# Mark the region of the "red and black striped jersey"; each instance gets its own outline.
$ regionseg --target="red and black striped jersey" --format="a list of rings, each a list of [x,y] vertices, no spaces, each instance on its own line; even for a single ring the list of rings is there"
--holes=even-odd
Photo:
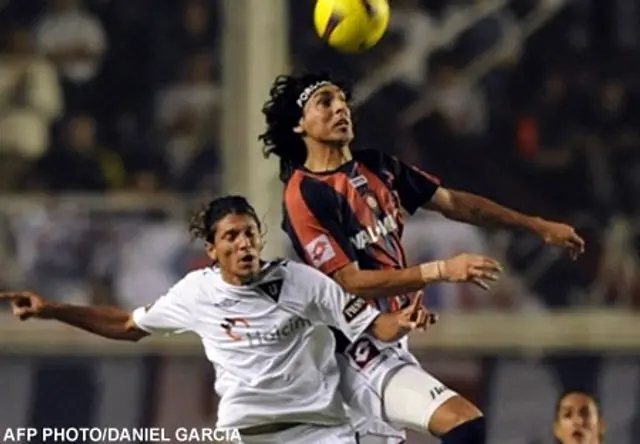
[[[333,171],[316,173],[301,169],[296,170],[285,187],[282,227],[290,239],[296,252],[302,260],[329,275],[355,261],[361,269],[373,270],[406,267],[406,258],[401,239],[405,223],[405,213],[412,214],[431,199],[440,184],[438,180],[414,167],[407,165],[396,158],[376,151],[356,151],[352,160]],[[376,305],[382,312],[395,311],[409,304],[409,295],[399,295],[395,297],[377,300]]]

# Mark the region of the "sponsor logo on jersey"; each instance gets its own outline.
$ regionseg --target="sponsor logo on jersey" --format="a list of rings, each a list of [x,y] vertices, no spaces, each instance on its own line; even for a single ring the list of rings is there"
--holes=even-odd
[[[237,326],[249,327],[250,325],[246,319],[242,318],[224,318],[224,322],[219,325],[224,329],[226,334],[230,338],[234,341],[240,341],[243,337],[235,330]]]
[[[366,337],[362,337],[354,342],[347,348],[346,353],[350,358],[353,364],[355,364],[358,368],[363,369],[372,361],[381,354],[378,348]]]
[[[295,316],[287,320],[286,324],[279,326],[265,332],[255,331],[257,332],[249,332],[245,335],[251,346],[256,346],[274,344],[285,340],[303,330],[312,326],[312,322],[307,319]]]
[[[244,339],[248,340],[250,346],[261,346],[278,343],[287,339],[305,329],[312,326],[312,322],[307,319],[296,316],[288,319],[284,325],[280,325],[269,330],[265,331],[245,331],[252,326],[245,318],[225,318],[223,323],[219,324],[226,334],[232,341],[240,341]]]
[[[367,308],[367,304],[363,299],[359,297],[353,296],[346,304],[342,312],[347,323],[351,322],[360,314]]]
[[[327,236],[323,234],[321,234],[308,243],[305,248],[314,267],[320,267],[335,257],[336,254]]]
[[[376,220],[375,226],[368,226],[366,227],[350,238],[351,243],[358,249],[361,250],[366,249],[369,245],[376,244],[379,240],[400,229],[396,220],[391,214],[386,214],[385,218]]]

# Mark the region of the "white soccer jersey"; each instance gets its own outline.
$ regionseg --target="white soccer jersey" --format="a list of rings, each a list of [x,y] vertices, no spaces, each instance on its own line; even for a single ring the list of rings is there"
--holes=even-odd
[[[335,341],[326,324],[340,329],[352,340],[360,337],[380,313],[360,299],[345,293],[337,283],[309,266],[289,261],[278,261],[265,264],[260,280],[245,286],[234,286],[224,282],[217,268],[207,268],[191,272],[152,305],[135,309],[133,319],[138,327],[150,333],[163,332],[176,333],[190,331],[200,336],[208,359],[212,362],[216,371],[215,389],[220,397],[217,426],[223,428],[243,428],[275,422],[295,422],[329,425],[336,425],[347,421],[342,398],[338,391],[340,375],[334,353]]]

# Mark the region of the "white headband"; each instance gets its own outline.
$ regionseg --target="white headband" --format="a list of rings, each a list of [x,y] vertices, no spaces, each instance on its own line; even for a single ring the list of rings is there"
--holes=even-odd
[[[325,80],[323,81],[319,81],[315,83],[308,85],[301,93],[298,98],[296,102],[299,107],[303,108],[306,103],[315,92],[320,88],[329,85],[333,84],[329,81]]]

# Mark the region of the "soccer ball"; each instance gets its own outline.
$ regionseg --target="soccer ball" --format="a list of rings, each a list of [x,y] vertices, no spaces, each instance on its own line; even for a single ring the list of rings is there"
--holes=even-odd
[[[314,22],[317,34],[332,47],[341,52],[352,53],[366,50],[374,46],[382,38],[389,24],[390,12],[388,0],[316,0],[314,15]]]

